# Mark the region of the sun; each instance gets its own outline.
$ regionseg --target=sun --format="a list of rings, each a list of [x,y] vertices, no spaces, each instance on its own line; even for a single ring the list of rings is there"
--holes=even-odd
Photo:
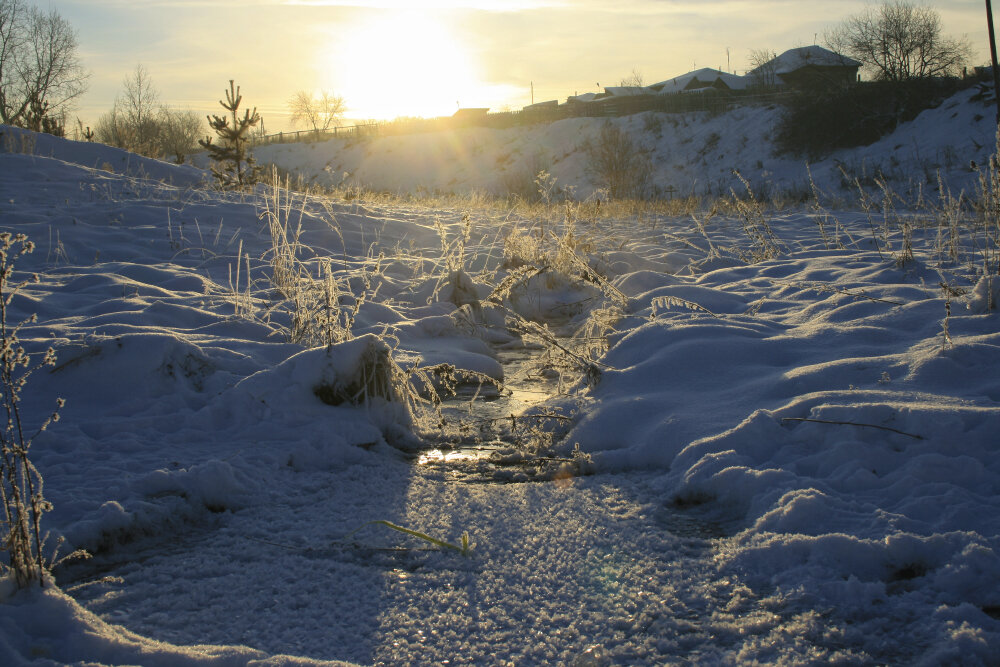
[[[330,78],[337,81],[337,93],[344,98],[351,116],[358,118],[389,119],[404,116],[433,117],[452,114],[460,106],[476,106],[475,95],[480,86],[470,52],[455,36],[447,24],[427,12],[409,11],[380,12],[380,14],[350,26],[347,39],[341,42],[330,59],[334,68]]]

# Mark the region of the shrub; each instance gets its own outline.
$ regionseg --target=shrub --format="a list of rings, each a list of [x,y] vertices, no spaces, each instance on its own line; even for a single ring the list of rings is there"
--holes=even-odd
[[[651,179],[652,165],[647,154],[637,145],[627,133],[608,121],[603,126],[596,140],[589,143],[586,149],[589,159],[588,170],[598,186],[606,189],[612,199],[642,198],[647,194]]]
[[[536,181],[540,172],[547,172],[550,168],[550,162],[540,151],[527,156],[521,161],[516,164],[508,165],[503,171],[500,184],[501,194],[511,197],[515,197],[528,202],[537,202],[541,200],[541,195]]]

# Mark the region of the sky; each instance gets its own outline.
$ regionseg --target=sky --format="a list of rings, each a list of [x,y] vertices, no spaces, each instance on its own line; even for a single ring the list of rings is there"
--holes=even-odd
[[[782,50],[822,42],[824,32],[866,5],[852,0],[801,1],[797,0],[366,0],[32,0],[44,9],[54,8],[77,29],[82,62],[91,73],[90,88],[76,110],[84,124],[93,124],[121,92],[123,79],[142,63],[163,101],[174,107],[215,113],[230,78],[241,86],[245,104],[257,106],[269,131],[290,130],[288,99],[298,91],[329,91],[345,98],[348,119],[391,119],[399,116],[448,116],[461,107],[485,107],[500,110],[602,89],[638,71],[648,85],[704,66],[744,73],[751,49]],[[977,0],[952,0],[936,3],[946,35],[967,35],[973,45],[973,65],[988,61],[984,3]]]

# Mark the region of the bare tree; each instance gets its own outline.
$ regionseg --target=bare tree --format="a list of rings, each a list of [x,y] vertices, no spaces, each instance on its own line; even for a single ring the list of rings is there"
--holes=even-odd
[[[153,86],[149,73],[141,63],[136,65],[132,74],[123,80],[123,95],[115,100],[122,117],[122,121],[129,134],[129,142],[128,149],[146,155],[154,155],[158,152],[154,148],[157,142],[158,124],[156,116],[159,104],[159,94]]]
[[[27,4],[22,0],[0,0],[0,121],[7,124],[41,126],[41,118],[64,116],[73,100],[85,92],[88,75],[80,63],[77,53],[78,46],[75,32],[67,21],[53,10],[47,13]]]
[[[190,110],[176,110],[164,107],[159,112],[159,129],[158,136],[161,155],[170,156],[179,164],[183,164],[188,155],[198,150],[198,141],[203,135],[203,121],[200,115]]]
[[[153,85],[148,72],[143,65],[137,64],[132,74],[123,78],[123,93],[116,97],[112,109],[99,118],[96,129],[98,140],[105,143],[131,151],[154,157],[158,156],[157,135],[159,131],[157,113],[159,101],[159,96]]]
[[[643,74],[637,68],[633,68],[632,73],[620,81],[620,86],[625,87],[643,87],[645,86]]]
[[[121,119],[121,114],[118,107],[117,99],[110,110],[102,114],[98,119],[94,127],[95,138],[98,142],[117,147],[122,148],[126,146],[127,142],[124,125]]]
[[[98,141],[151,157],[172,157],[179,163],[183,163],[187,155],[197,150],[197,142],[203,134],[201,116],[191,111],[175,110],[161,104],[159,95],[146,68],[139,63],[130,75],[123,80],[123,92],[116,97],[112,109],[99,118],[94,133]]]
[[[750,80],[751,87],[766,90],[770,90],[776,87],[778,82],[777,73],[776,52],[770,49],[752,49],[748,58],[750,69],[747,74]]]
[[[345,110],[345,104],[343,98],[322,90],[318,96],[314,96],[304,91],[299,91],[293,95],[288,104],[292,115],[292,124],[303,122],[309,124],[317,134],[327,131],[331,126],[339,125]]]
[[[880,80],[898,81],[916,78],[956,74],[971,54],[971,48],[967,38],[958,39],[942,36],[940,16],[933,8],[915,5],[903,0],[896,0],[868,8],[863,12],[849,18],[824,36],[830,49],[860,61],[873,78]]]

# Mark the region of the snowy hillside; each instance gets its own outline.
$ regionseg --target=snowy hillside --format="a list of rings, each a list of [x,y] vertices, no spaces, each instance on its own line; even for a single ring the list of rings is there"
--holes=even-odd
[[[970,159],[987,165],[994,129],[982,106],[960,95],[871,147],[841,154],[811,168],[830,200],[775,211],[710,200],[691,217],[593,201],[531,207],[475,201],[303,197],[265,184],[246,194],[213,190],[202,172],[82,144],[0,127],[0,232],[28,235],[35,252],[16,258],[12,282],[29,279],[8,307],[22,342],[37,360],[51,345],[58,360],[30,376],[21,406],[26,423],[37,426],[62,396],[61,420],[36,436],[31,452],[53,506],[42,527],[96,557],[56,568],[54,586],[15,591],[9,576],[0,589],[0,665],[195,665],[380,664],[994,664],[1000,651],[1000,313],[1000,227],[993,208],[1000,178],[969,170]],[[542,164],[584,199],[588,187],[581,142],[600,125],[577,119],[525,130],[267,147],[257,157],[314,177],[400,191],[498,189],[507,173]],[[717,118],[684,118],[655,137],[643,116],[617,121],[651,143],[658,185],[708,192],[729,188],[731,168],[780,189],[800,187],[805,166],[771,156],[766,140],[773,114],[746,108]],[[848,199],[834,168],[892,163],[901,192],[933,168],[970,199]],[[455,380],[459,398],[435,405]]]
[[[901,193],[921,188],[935,190],[939,173],[952,191],[968,190],[975,176],[968,167],[971,159],[982,165],[994,147],[994,111],[980,101],[972,101],[976,91],[972,88],[927,111],[871,146],[839,151],[808,167],[805,158],[774,154],[772,138],[782,110],[778,106],[738,108],[715,117],[705,112],[682,114],[644,113],[608,121],[626,131],[647,152],[653,163],[652,184],[663,193],[727,196],[731,189],[744,190],[732,172],[737,169],[757,191],[770,196],[788,195],[795,199],[810,194],[809,171],[820,189],[839,198],[852,192],[855,177],[866,183],[882,172]],[[578,200],[592,195],[594,187],[586,145],[597,140],[604,118],[574,118],[547,124],[503,130],[474,128],[452,131],[369,138],[336,138],[325,142],[262,146],[255,151],[259,160],[302,175],[306,181],[327,186],[345,184],[398,193],[415,192],[467,193],[478,190],[502,195],[532,187],[534,176],[543,168],[557,178],[559,187],[572,187]]]

